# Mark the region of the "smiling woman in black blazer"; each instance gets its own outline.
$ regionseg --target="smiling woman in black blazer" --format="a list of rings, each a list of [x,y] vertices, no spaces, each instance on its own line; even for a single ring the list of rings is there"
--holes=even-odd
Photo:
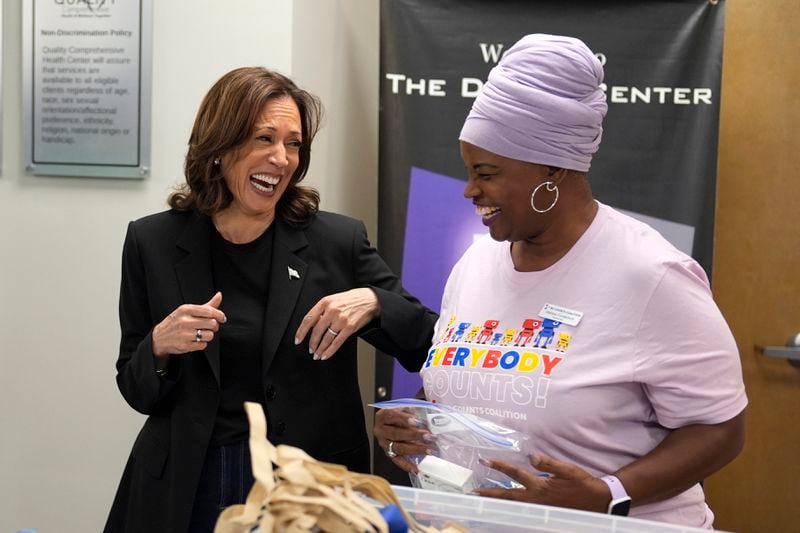
[[[255,401],[264,405],[272,443],[298,446],[319,460],[342,464],[355,471],[369,470],[369,450],[357,377],[356,336],[397,357],[408,370],[418,371],[429,345],[436,316],[403,290],[399,281],[368,242],[363,223],[346,217],[318,211],[318,192],[299,184],[309,167],[311,142],[318,128],[321,109],[318,100],[285,77],[262,68],[240,68],[226,74],[211,89],[200,107],[189,142],[184,183],[169,199],[171,209],[130,223],[124,246],[120,300],[121,343],[116,380],[125,401],[148,417],[134,444],[105,529],[110,532],[211,531],[221,508],[244,501],[252,483],[243,401]]]

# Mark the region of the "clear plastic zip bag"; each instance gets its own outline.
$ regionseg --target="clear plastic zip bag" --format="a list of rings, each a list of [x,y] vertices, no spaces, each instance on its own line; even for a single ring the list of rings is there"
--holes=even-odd
[[[493,487],[508,488],[523,488],[520,484],[506,475],[487,466],[485,462],[491,460],[499,460],[518,465],[526,469],[531,468],[528,457],[533,451],[529,436],[478,416],[460,412],[450,407],[423,400],[407,398],[374,403],[369,405],[381,409],[404,409],[435,437],[433,455],[404,456],[417,466],[418,474],[409,473],[413,487],[469,494],[477,488]]]

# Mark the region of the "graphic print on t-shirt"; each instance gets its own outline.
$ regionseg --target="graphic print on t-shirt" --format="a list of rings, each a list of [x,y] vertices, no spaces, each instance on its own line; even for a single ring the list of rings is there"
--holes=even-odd
[[[434,399],[445,399],[449,405],[475,414],[525,420],[530,407],[546,408],[551,381],[558,378],[559,366],[563,364],[575,329],[555,320],[538,316],[524,319],[517,323],[504,323],[494,318],[470,322],[459,322],[457,315],[452,315],[431,349],[421,371],[426,391]]]

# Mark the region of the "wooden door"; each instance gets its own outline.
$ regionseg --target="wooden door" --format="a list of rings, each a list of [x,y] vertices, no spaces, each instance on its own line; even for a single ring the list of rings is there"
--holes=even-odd
[[[726,21],[723,65],[716,228],[713,283],[714,294],[735,335],[740,351],[748,397],[746,445],[740,458],[705,482],[710,505],[717,515],[716,528],[741,532],[800,532],[800,370],[783,359],[766,358],[753,347],[758,344],[782,345],[800,329],[800,130],[800,3],[796,0],[737,0],[726,2]]]

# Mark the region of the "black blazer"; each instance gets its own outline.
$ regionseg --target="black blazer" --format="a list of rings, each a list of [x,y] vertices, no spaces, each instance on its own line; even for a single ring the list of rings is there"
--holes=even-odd
[[[117,382],[122,395],[133,408],[149,416],[134,443],[104,531],[113,532],[186,532],[196,490],[208,447],[220,397],[219,382],[220,356],[216,337],[205,350],[171,357],[168,375],[161,378],[155,373],[151,329],[182,303],[205,303],[216,292],[212,282],[210,243],[212,225],[209,217],[192,212],[165,211],[130,223],[124,245],[119,310],[122,336],[117,368]],[[358,334],[381,350],[396,357],[409,371],[418,371],[426,355],[437,316],[403,290],[399,280],[369,244],[363,223],[346,217],[320,211],[305,228],[298,229],[276,219],[269,292],[263,346],[263,389],[271,443],[295,445],[321,461],[343,464],[352,470],[369,471],[369,450],[357,376],[356,337],[351,337],[328,361],[313,361],[306,341],[295,347],[294,334],[307,310],[327,295],[358,287],[373,287],[382,306],[381,316]],[[299,274],[290,278],[289,267]]]

